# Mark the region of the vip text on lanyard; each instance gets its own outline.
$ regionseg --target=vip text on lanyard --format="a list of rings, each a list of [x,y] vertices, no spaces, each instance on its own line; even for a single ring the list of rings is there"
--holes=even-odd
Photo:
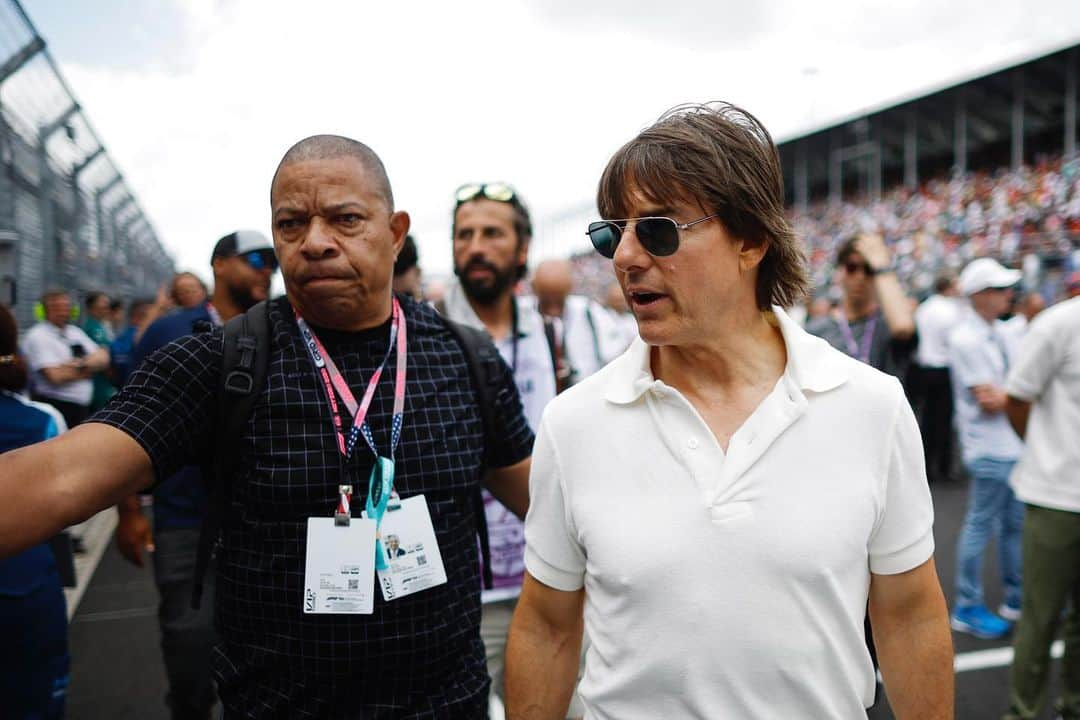
[[[330,407],[339,450],[347,460],[351,458],[358,436],[363,436],[375,459],[370,478],[366,512],[380,526],[393,490],[394,470],[394,455],[400,438],[403,421],[407,366],[406,322],[398,300],[394,298],[389,345],[382,361],[371,377],[359,405],[343,376],[321,342],[301,316],[297,312],[297,323],[310,358],[323,382]],[[376,447],[373,435],[366,417],[383,370],[396,345],[396,375],[389,455],[381,456]],[[337,399],[339,396],[353,420],[348,436],[344,434],[343,424]],[[381,541],[376,540],[376,567],[385,570],[386,562]]]

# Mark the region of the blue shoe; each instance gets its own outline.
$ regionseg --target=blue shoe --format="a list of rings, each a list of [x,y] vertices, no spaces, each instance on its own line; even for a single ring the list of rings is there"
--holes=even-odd
[[[1012,626],[1009,622],[993,614],[982,604],[955,608],[949,622],[953,630],[966,633],[982,639],[1000,639],[1007,636]]]
[[[999,606],[997,613],[1001,618],[1014,623],[1020,620],[1021,614],[1021,607],[1004,603]]]

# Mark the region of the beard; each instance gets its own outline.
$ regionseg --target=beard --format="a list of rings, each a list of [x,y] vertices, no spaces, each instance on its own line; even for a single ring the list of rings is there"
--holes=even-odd
[[[488,306],[494,303],[513,287],[518,278],[518,268],[514,266],[501,269],[481,258],[473,258],[462,267],[455,267],[454,271],[460,282],[463,290],[468,299],[480,305]],[[469,275],[470,271],[477,268],[486,269],[491,273],[491,277],[480,280],[472,279]]]
[[[259,293],[265,297],[256,298],[253,294],[252,288],[248,287],[233,286],[229,286],[227,290],[230,298],[235,305],[243,311],[248,310],[260,301],[268,296],[268,293]]]

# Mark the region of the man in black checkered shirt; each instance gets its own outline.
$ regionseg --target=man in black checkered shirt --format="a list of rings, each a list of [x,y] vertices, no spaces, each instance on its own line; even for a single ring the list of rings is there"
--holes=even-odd
[[[238,445],[218,567],[217,619],[222,639],[214,665],[227,718],[486,718],[489,681],[479,634],[480,567],[475,499],[479,482],[521,516],[528,504],[527,480],[532,438],[509,370],[503,365],[493,423],[499,442],[484,448],[484,429],[463,351],[436,312],[407,298],[398,297],[407,326],[407,385],[394,485],[402,500],[425,495],[448,582],[387,602],[375,591],[373,615],[303,613],[307,520],[333,514],[340,484],[353,484],[355,516],[364,505],[375,457],[362,440],[347,460],[340,451],[328,399],[298,329],[298,315],[308,323],[358,397],[384,358],[391,333],[392,267],[410,224],[407,213],[394,211],[390,186],[380,159],[365,145],[337,136],[317,136],[300,142],[285,155],[272,183],[273,235],[288,295],[270,303],[271,353],[267,379]],[[218,391],[222,359],[222,335],[219,331],[186,337],[151,355],[112,402],[90,422],[50,442],[5,455],[0,462],[0,557],[28,547],[188,464],[208,462],[218,435]],[[389,447],[394,399],[394,360],[391,356],[366,415],[376,448]]]

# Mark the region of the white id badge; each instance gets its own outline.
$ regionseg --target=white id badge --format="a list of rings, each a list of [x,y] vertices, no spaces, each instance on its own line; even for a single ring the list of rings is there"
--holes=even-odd
[[[333,517],[310,517],[308,527],[303,610],[304,614],[373,614],[374,585],[375,521],[354,517],[348,526],[336,526]]]
[[[425,497],[420,495],[401,500],[400,508],[385,513],[379,530],[389,566],[388,570],[378,572],[379,583],[385,600],[390,601],[448,582]]]

